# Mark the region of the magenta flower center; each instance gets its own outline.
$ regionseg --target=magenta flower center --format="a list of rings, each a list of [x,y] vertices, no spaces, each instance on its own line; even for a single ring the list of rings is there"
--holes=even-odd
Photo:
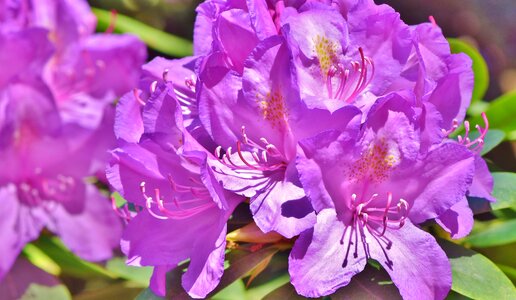
[[[18,184],[18,195],[20,200],[28,205],[35,206],[40,204],[45,200],[59,201],[62,202],[71,197],[75,191],[76,183],[74,178],[60,174],[54,177],[44,176],[36,176]]]

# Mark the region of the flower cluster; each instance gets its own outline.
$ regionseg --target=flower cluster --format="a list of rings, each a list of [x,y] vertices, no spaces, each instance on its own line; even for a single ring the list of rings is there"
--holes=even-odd
[[[91,260],[103,260],[109,258],[118,243],[123,224],[112,213],[108,200],[87,177],[97,176],[102,180],[104,167],[109,157],[107,150],[113,147],[116,141],[111,129],[114,121],[113,101],[137,83],[139,76],[139,67],[144,61],[146,53],[144,44],[134,37],[128,35],[94,34],[96,20],[85,1],[55,0],[51,1],[15,0],[0,3],[0,46],[2,70],[0,74],[0,201],[2,205],[0,212],[0,231],[2,235],[0,266],[0,281],[11,267],[25,244],[37,238],[44,227],[58,235],[71,250],[84,259]]]
[[[463,120],[471,97],[473,82],[470,58],[461,54],[451,54],[448,44],[436,23],[407,26],[390,6],[374,4],[373,0],[281,1],[206,1],[199,6],[194,35],[194,56],[177,60],[157,58],[145,66],[139,88],[122,98],[118,107],[115,128],[119,143],[107,172],[110,182],[135,208],[118,212],[130,222],[123,236],[122,246],[131,264],[156,266],[150,287],[161,296],[166,293],[164,274],[186,258],[191,260],[182,285],[191,297],[204,297],[217,286],[223,271],[226,223],[236,205],[247,200],[256,225],[264,232],[274,231],[289,239],[297,237],[288,261],[291,281],[299,294],[310,297],[329,295],[349,283],[352,277],[363,270],[368,259],[377,260],[387,271],[404,298],[443,299],[451,288],[451,272],[448,259],[433,237],[418,226],[424,222],[435,221],[455,238],[464,237],[471,230],[473,219],[466,196],[480,197],[492,201],[492,180],[485,163],[479,155],[489,125],[484,115],[485,128],[477,126],[479,137],[469,138],[470,125],[465,121],[466,134],[455,139],[449,137]]]

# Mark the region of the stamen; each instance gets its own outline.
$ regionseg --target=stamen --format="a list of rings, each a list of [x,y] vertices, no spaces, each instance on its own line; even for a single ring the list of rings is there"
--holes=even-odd
[[[196,79],[194,75],[190,75],[192,76],[189,78],[185,78],[185,85],[193,92],[195,92]]]
[[[237,152],[242,162],[248,166],[254,169],[258,169],[256,167],[249,163],[247,161],[243,156],[241,149],[241,142],[239,141],[236,142],[237,148]]]
[[[436,27],[438,26],[435,19],[431,14],[429,17],[429,20],[435,28]]]
[[[384,213],[382,217],[383,227],[382,234],[381,232],[380,236],[383,236],[385,233],[387,226],[388,214],[389,210],[392,200],[392,193],[389,192],[388,195],[386,207]]]
[[[133,94],[135,98],[140,105],[145,106],[146,102],[142,100],[140,96],[139,91],[138,89],[134,88],[133,90]]]
[[[122,209],[117,207],[117,206],[115,197],[111,196],[111,202],[113,211],[121,218],[127,221],[129,221],[132,219],[129,211],[126,205],[122,206],[124,207],[124,210],[120,210]]]
[[[329,99],[335,99],[342,100],[348,103],[350,103],[368,86],[374,76],[375,69],[374,64],[371,58],[365,56],[362,47],[359,48],[360,62],[352,61],[348,70],[340,63],[333,64],[328,69],[326,76],[326,86]]]
[[[168,82],[168,77],[169,69],[166,69],[163,71],[162,78],[164,82]]]
[[[145,200],[145,206],[148,212],[154,217],[161,220],[172,219],[185,219],[202,212],[214,206],[215,203],[209,199],[207,202],[208,197],[204,197],[200,199],[193,199],[189,200],[181,201],[181,203],[202,203],[202,204],[186,209],[181,209],[178,201],[176,197],[173,197],[172,202],[179,211],[174,211],[170,210],[165,207],[165,203],[160,194],[160,190],[156,188],[155,190],[155,197],[154,199],[146,194],[145,182],[141,182],[140,187],[142,194]],[[157,205],[158,210],[162,215],[157,214],[152,210],[153,205]]]
[[[150,86],[150,92],[153,93],[155,92],[158,82],[157,81],[153,81]]]
[[[370,207],[372,205],[377,205],[372,202],[379,194],[373,194],[366,202],[357,203],[357,198],[356,194],[351,194],[351,206],[356,216],[363,221],[364,225],[368,228],[371,233],[381,237],[385,234],[387,228],[401,228],[404,224],[405,220],[408,216],[409,206],[408,202],[401,198],[396,205],[392,206],[392,193],[388,192],[385,207],[381,208],[376,206]],[[377,231],[374,227],[380,226],[382,227],[381,231]],[[389,225],[396,225],[396,227],[392,227]]]
[[[113,33],[116,26],[117,15],[117,11],[113,9],[114,10],[111,10],[110,20],[109,25],[104,33],[111,34]]]
[[[478,123],[475,127],[479,133],[479,136],[473,140],[469,139],[470,129],[470,123],[467,121],[464,122],[465,133],[464,136],[460,135],[457,138],[458,143],[464,145],[472,151],[476,152],[480,152],[482,149],[484,144],[484,140],[489,129],[489,124],[487,116],[484,111],[481,115],[485,125],[483,129]],[[453,119],[452,128],[447,131],[442,129],[443,134],[447,137],[458,128],[458,121]]]
[[[242,126],[241,128],[241,132],[244,143],[244,144],[248,144],[249,143],[245,130],[245,126]]]
[[[457,119],[453,119],[452,124],[452,126],[449,130],[441,129],[442,133],[447,137],[448,136],[452,133],[459,127],[459,123]]]
[[[233,153],[232,147],[228,147],[225,154],[221,156],[221,146],[217,147],[214,152],[214,155],[219,158],[219,161],[229,167],[235,170],[244,170],[273,171],[285,167],[284,159],[282,153],[277,149],[275,145],[269,143],[266,138],[262,137],[260,141],[264,146],[259,145],[248,138],[245,126],[241,126],[241,131],[242,141],[236,141],[236,153]],[[278,163],[269,163],[268,156],[269,155],[280,160]],[[237,154],[238,158],[242,164],[237,165],[232,159],[233,154]],[[243,145],[247,146],[254,149],[245,150]],[[250,155],[252,159],[244,157],[246,154]]]

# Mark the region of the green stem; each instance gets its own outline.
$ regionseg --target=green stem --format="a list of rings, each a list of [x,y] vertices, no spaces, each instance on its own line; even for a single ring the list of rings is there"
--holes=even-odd
[[[191,41],[162,31],[126,16],[125,15],[117,14],[115,24],[114,31],[120,33],[131,33],[137,36],[146,43],[149,47],[165,54],[177,57],[182,57],[192,55],[193,47]],[[112,21],[112,13],[108,11],[96,8],[92,8],[93,13],[95,14],[98,20],[97,30],[104,31],[108,28]]]

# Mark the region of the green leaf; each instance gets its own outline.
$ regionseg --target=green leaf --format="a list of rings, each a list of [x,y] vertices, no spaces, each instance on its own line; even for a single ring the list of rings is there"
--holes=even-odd
[[[516,140],[516,118],[513,116],[516,116],[516,92],[512,92],[503,95],[490,103],[486,111],[485,111],[489,121],[489,127],[492,129],[499,129],[505,132],[507,140]],[[470,123],[473,125],[478,124],[482,125],[484,122],[479,114],[470,119]]]
[[[263,299],[264,300],[274,300],[278,299],[287,300],[299,300],[306,299],[306,298],[299,296],[289,281],[278,288],[266,295]]]
[[[464,243],[466,243],[472,246],[477,248],[497,246],[509,244],[516,241],[516,219],[508,221],[495,220],[490,222],[478,222],[474,225],[478,228],[475,228],[474,233],[469,235],[468,237],[464,239]]]
[[[332,300],[349,299],[401,299],[401,297],[398,290],[391,280],[387,272],[383,269],[378,270],[373,266],[367,266],[362,272],[354,276],[348,285],[339,289],[335,293],[330,296]],[[286,282],[275,290],[266,295],[263,299],[266,300],[284,299],[291,300],[306,299],[305,297],[299,296],[290,282]],[[319,298],[322,299],[326,299],[329,297]]]
[[[488,258],[497,265],[501,264],[515,267],[514,254],[516,251],[516,243],[514,243],[505,245],[486,248],[478,248],[474,250]]]
[[[488,153],[503,141],[505,137],[505,133],[503,131],[495,129],[491,129],[493,130],[489,130],[484,138],[484,144],[481,153],[482,156]],[[470,135],[470,139],[472,140],[476,139],[479,135],[478,131],[476,131]]]
[[[285,268],[283,275],[273,278],[268,278],[265,283],[254,287],[248,290],[247,291],[246,295],[249,300],[259,300],[263,299],[266,295],[275,290],[284,284],[290,282],[290,277],[287,270]]]
[[[149,285],[149,281],[153,271],[153,267],[135,267],[129,266],[125,263],[125,259],[118,257],[116,257],[107,262],[106,269],[114,274],[118,275],[120,277],[131,281],[142,287],[146,287]]]
[[[49,299],[56,300],[68,300],[72,299],[71,295],[66,286],[61,284],[53,286],[49,286],[36,284],[31,284],[24,294],[21,296],[20,300],[45,300]]]
[[[450,291],[446,298],[444,299],[449,300],[470,300],[471,298],[465,296],[460,294],[453,291]]]
[[[509,266],[501,264],[497,264],[498,267],[511,279],[513,283],[516,282],[516,268]]]
[[[114,31],[121,33],[131,33],[136,35],[150,47],[165,54],[177,57],[182,57],[191,55],[193,50],[192,42],[188,40],[162,31],[138,21],[126,16],[117,13],[115,24]],[[106,30],[110,25],[112,21],[112,14],[111,12],[96,8],[92,8],[93,13],[95,14],[98,20],[97,30],[102,31]]]
[[[474,87],[472,97],[472,102],[481,100],[484,96],[489,84],[489,73],[487,65],[484,59],[477,49],[465,42],[461,40],[454,38],[448,38],[448,42],[450,43],[451,53],[464,53],[471,58],[473,63],[472,66],[474,74]]]
[[[61,269],[58,264],[47,255],[40,249],[32,244],[27,244],[24,248],[22,253],[32,264],[36,266],[50,274],[57,276],[61,273]]]
[[[61,269],[63,274],[66,274],[81,278],[86,278],[101,277],[109,279],[113,279],[117,278],[117,275],[105,270],[102,266],[82,260],[67,249],[58,238],[42,235],[38,240],[32,243],[36,247],[55,262]]]
[[[225,270],[219,284],[210,295],[216,295],[236,281],[248,275],[254,269],[264,261],[279,251],[279,248],[274,246],[269,246],[256,251],[238,250],[232,250],[225,255],[229,265]],[[188,295],[181,286],[181,278],[183,270],[187,268],[188,263],[185,264],[167,273],[167,297],[170,297],[174,299],[189,299]],[[236,288],[237,283],[231,288]]]
[[[117,207],[120,207],[126,204],[127,202],[118,192],[114,192],[110,195],[115,199],[115,203]]]
[[[511,219],[516,219],[516,211],[510,208],[504,208],[506,209],[493,210],[491,209],[487,211],[489,211],[498,219],[508,220]]]
[[[445,240],[437,240],[449,258],[451,263],[453,280],[452,285],[452,290],[463,295],[471,298],[480,300],[503,299],[516,299],[516,290],[513,284],[501,270],[492,262],[481,254],[465,248],[461,246]]]
[[[492,174],[494,182],[493,195],[496,199],[496,202],[492,203],[491,206],[493,210],[498,210],[508,208],[512,208],[516,209],[516,191],[515,187],[516,181],[516,173],[506,172],[493,172]]]
[[[237,280],[210,298],[214,300],[251,300],[246,295],[246,290],[244,282],[241,280]]]
[[[84,291],[77,295],[74,295],[74,300],[93,300],[116,299],[134,299],[141,292],[142,288],[138,287],[131,286],[128,282],[121,282],[114,284],[110,284],[100,288],[92,289],[88,289]]]

